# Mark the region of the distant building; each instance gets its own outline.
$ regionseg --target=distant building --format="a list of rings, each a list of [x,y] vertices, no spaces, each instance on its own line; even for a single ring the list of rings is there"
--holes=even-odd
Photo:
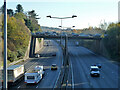
[[[120,0],[118,3],[118,22],[120,22]]]

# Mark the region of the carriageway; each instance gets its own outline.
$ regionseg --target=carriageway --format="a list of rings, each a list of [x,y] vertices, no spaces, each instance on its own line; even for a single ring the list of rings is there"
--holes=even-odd
[[[39,35],[32,35],[31,38],[30,50],[29,57],[33,57],[35,53],[36,39],[37,38],[42,38],[52,40],[62,40],[60,39],[65,40],[65,44],[67,44],[67,41],[70,40],[77,40],[75,41],[84,40],[90,40],[94,41],[94,46],[95,44],[94,49],[98,51],[94,51],[97,52],[101,50],[101,42],[102,38],[93,37],[89,37],[77,36],[66,36],[68,35],[64,36],[60,37],[62,36],[53,36]],[[67,49],[67,45],[65,45],[66,47]]]

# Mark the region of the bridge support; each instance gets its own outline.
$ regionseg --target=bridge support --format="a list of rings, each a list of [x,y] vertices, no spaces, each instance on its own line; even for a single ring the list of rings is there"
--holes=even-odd
[[[32,51],[33,47],[32,49],[33,43],[33,36],[31,34],[31,38],[30,49],[29,57],[32,57]]]
[[[33,45],[33,57],[35,55],[35,51],[36,43],[36,38],[34,38]]]
[[[85,47],[84,46],[84,42],[86,41],[82,40],[81,41],[81,46]]]
[[[67,47],[68,38],[66,34],[65,39],[65,63],[67,63],[68,55],[68,45]]]
[[[32,36],[31,37],[31,39],[30,50],[29,57],[33,57],[35,53],[36,40],[37,39]]]
[[[99,54],[101,53],[101,44],[100,46],[101,40],[95,40],[95,52]]]
[[[62,45],[62,34],[60,37],[60,45]]]

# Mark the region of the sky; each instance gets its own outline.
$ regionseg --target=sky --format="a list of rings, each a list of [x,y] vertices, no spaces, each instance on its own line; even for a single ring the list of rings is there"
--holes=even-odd
[[[117,22],[118,20],[118,1],[120,0],[7,0],[7,8],[10,9],[16,10],[17,3],[22,5],[25,12],[32,10],[36,10],[34,11],[42,18],[38,20],[39,24],[42,26],[57,27],[61,25],[61,20],[59,19],[47,18],[46,16],[50,15],[54,17],[71,17],[72,15],[76,15],[78,16],[74,18],[64,19],[62,21],[62,26],[65,27],[70,27],[75,26],[76,29],[88,28],[90,26],[96,27],[95,26],[99,27],[100,23],[103,23],[105,21],[109,24],[111,22]],[[2,6],[4,2],[4,0],[0,1],[0,6]]]

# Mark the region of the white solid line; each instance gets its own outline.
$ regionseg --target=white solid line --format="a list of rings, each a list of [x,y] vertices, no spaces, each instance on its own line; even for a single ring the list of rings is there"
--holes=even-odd
[[[70,59],[71,70],[72,72],[72,89],[74,90],[74,81],[73,70],[72,63]]]
[[[21,86],[17,87],[20,88],[20,87]]]

